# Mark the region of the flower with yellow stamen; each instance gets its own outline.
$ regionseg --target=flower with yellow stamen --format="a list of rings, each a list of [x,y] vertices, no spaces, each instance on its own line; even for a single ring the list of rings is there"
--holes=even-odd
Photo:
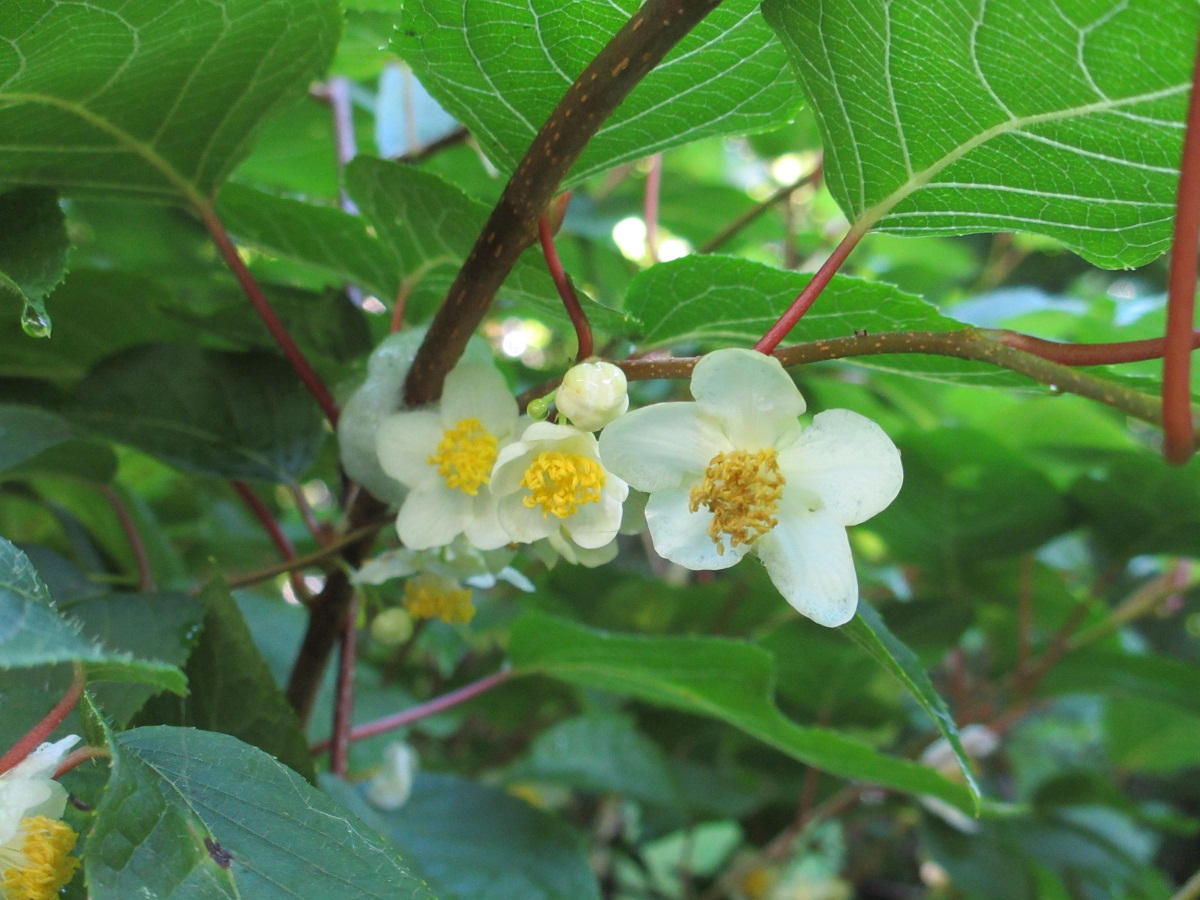
[[[52,744],[43,744],[21,762],[0,777],[0,899],[5,900],[51,900],[69,882],[80,863],[70,855],[78,835],[62,819],[68,792],[52,778],[55,770],[70,748],[80,739],[76,736],[70,736]]]
[[[759,557],[782,596],[801,613],[826,626],[842,625],[853,617],[858,599],[858,584],[845,528],[881,512],[896,496],[904,479],[898,450],[883,431],[867,418],[845,409],[820,412],[806,429],[797,420],[805,409],[804,399],[777,359],[751,350],[729,349],[712,352],[697,363],[690,383],[695,402],[659,403],[621,416],[606,427],[599,442],[604,466],[638,490],[650,493],[645,515],[656,550],[665,558],[696,571],[728,568],[750,553]]]
[[[476,609],[472,601],[472,592],[453,579],[433,573],[421,573],[411,577],[405,582],[403,602],[405,609],[413,619],[438,618],[450,624],[466,624],[474,617]]]
[[[377,458],[384,472],[410,489],[397,517],[397,531],[406,548],[421,550],[447,545],[462,533],[475,548],[492,551],[509,542],[497,519],[495,501],[490,486],[492,469],[500,449],[514,438],[518,420],[517,404],[500,373],[493,365],[473,360],[462,360],[446,378],[443,396],[438,408],[394,413],[381,422],[376,437]]]
[[[621,525],[622,505],[628,494],[628,487],[623,480],[606,471],[600,460],[598,444],[593,434],[571,426],[539,422],[529,426],[519,440],[500,450],[492,476],[492,489],[497,499],[499,521],[513,540],[522,544],[547,539],[557,546],[574,546],[586,551],[603,548],[612,543]]]

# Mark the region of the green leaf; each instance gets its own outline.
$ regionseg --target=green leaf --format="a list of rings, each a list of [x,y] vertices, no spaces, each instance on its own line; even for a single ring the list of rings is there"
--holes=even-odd
[[[484,151],[501,170],[511,172],[568,87],[640,5],[636,0],[575,0],[568,9],[556,0],[536,0],[519,6],[495,0],[460,7],[435,0],[409,0],[393,46],[412,67],[433,96],[474,134]],[[740,134],[780,127],[797,113],[801,101],[793,81],[787,77],[784,50],[758,16],[756,0],[728,0],[710,13],[633,91],[599,131],[563,184],[566,188],[614,165],[704,137]]]
[[[53,185],[73,194],[105,194],[145,200],[181,200],[200,205],[247,151],[255,126],[283,101],[303,90],[331,59],[340,28],[340,11],[335,0],[180,0],[169,5],[108,0],[33,0],[8,6],[0,26],[0,108],[0,183]]]
[[[67,256],[70,245],[64,217],[54,191],[40,188],[23,188],[0,194],[0,221],[5,225],[0,231],[0,297],[8,295],[20,303],[22,326],[29,335],[36,337],[49,337],[51,329],[50,319],[43,301],[62,279],[66,271]]]
[[[1197,19],[1195,0],[1062,0],[1054,4],[1031,4],[1018,0],[909,0],[864,4],[849,0],[765,0],[762,13],[783,40],[820,123],[825,145],[826,182],[849,219],[898,234],[920,235],[1022,230],[1055,238],[1097,265],[1113,268],[1138,266],[1155,258],[1169,246]],[[1154,49],[1131,64],[1131,51],[1150,42]]]
[[[633,278],[623,307],[643,324],[644,346],[656,347],[698,342],[707,348],[748,345],[757,341],[786,310],[813,277],[745,259],[711,256],[691,256],[650,267]],[[851,337],[864,330],[871,333],[905,330],[950,331],[964,326],[940,314],[930,303],[890,285],[837,274],[788,338],[795,342]],[[864,356],[848,360],[856,365],[958,384],[1018,385],[1031,383],[1025,378],[983,363],[912,354]]]
[[[372,809],[352,786],[331,777],[322,779],[324,788],[365,822],[391,838],[440,900],[599,900],[599,890],[577,834],[560,821],[499,790],[451,775],[418,775],[411,796],[400,809],[387,813]]]
[[[0,473],[11,469],[72,438],[74,433],[70,424],[57,415],[34,407],[0,404]]]
[[[542,674],[579,685],[610,691],[676,709],[724,721],[786,754],[832,774],[869,781],[908,792],[934,795],[966,810],[972,807],[967,790],[908,760],[890,758],[856,740],[830,730],[800,726],[785,717],[773,701],[775,670],[772,654],[751,644],[715,638],[685,637],[650,638],[601,632],[535,612],[526,612],[513,626],[509,652],[518,671]]]
[[[197,897],[311,898],[429,898],[425,887],[407,871],[390,845],[291,770],[230,736],[184,728],[154,727],[127,731],[112,738],[113,772],[83,856],[90,895],[98,900],[118,900],[146,894],[174,900]]]
[[[855,618],[840,630],[873,657],[898,680],[929,715],[951,748],[966,780],[977,800],[976,813],[980,811],[978,800],[982,794],[971,767],[971,763],[961,743],[958,729],[947,706],[934,687],[916,655],[889,630],[876,609],[864,601],[859,603]]]
[[[1100,647],[1091,647],[1071,653],[1051,669],[1039,686],[1041,692],[1050,695],[1074,693],[1102,694],[1124,700],[1145,699],[1168,704],[1195,715],[1200,715],[1200,693],[1195,689],[1200,680],[1200,667],[1159,655],[1127,653]]]
[[[193,727],[231,735],[268,753],[312,782],[315,778],[311,756],[300,722],[276,683],[268,665],[260,653],[242,615],[224,583],[214,580],[205,587],[202,597],[207,609],[200,638],[185,668],[190,691],[186,698],[160,697],[148,704],[139,719],[139,724],[161,724]]]
[[[52,602],[48,592],[26,555],[6,539],[0,537],[0,670],[24,669],[70,662],[85,663],[89,678],[145,684],[179,693],[186,692],[186,683],[180,669],[166,663],[138,659],[127,653],[103,646],[85,634],[80,623],[61,614]]]
[[[233,354],[201,349],[193,345],[154,344],[132,348],[98,363],[80,385],[71,413],[75,420],[108,439],[131,445],[183,470],[219,477],[281,482],[296,479],[311,466],[324,433],[318,408],[283,359],[268,353]]]

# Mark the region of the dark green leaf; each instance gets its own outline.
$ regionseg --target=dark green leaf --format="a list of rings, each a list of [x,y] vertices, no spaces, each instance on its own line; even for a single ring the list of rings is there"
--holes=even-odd
[[[156,727],[131,730],[112,738],[113,772],[85,851],[85,869],[91,895],[99,900],[122,900],[148,892],[159,898],[229,897],[280,898],[429,898],[426,888],[408,872],[391,846],[302,778],[261,751],[228,736],[184,728]]]
[[[1198,7],[1192,0],[1134,0],[1118,4],[1071,0],[1042,5],[1010,0],[981,4],[964,0],[909,0],[864,4],[851,0],[765,0],[762,13],[784,41],[825,137],[826,182],[849,219],[895,233],[915,235],[1022,230],[1054,237],[1095,264],[1113,268],[1140,266],[1165,251],[1170,241],[1184,114],[1191,78]],[[1130,48],[1143,46],[1152,34],[1154,50],[1130,64]]]
[[[13,468],[70,439],[73,435],[73,429],[67,421],[54,414],[37,408],[4,404],[0,406],[0,472]]]
[[[312,463],[323,435],[320,412],[287,364],[281,358],[265,353],[234,354],[203,350],[195,346],[159,344],[133,348],[99,363],[81,384],[72,411],[73,419],[111,440],[126,443],[182,469],[220,477],[286,482],[303,474]]]
[[[62,279],[65,273],[70,244],[62,211],[52,190],[37,188],[21,188],[0,195],[0,283],[0,297],[8,295],[20,305],[22,327],[33,337],[49,337],[51,329],[50,318],[45,307],[45,298]]]
[[[1129,653],[1093,646],[1070,654],[1052,668],[1040,685],[1042,692],[1053,695],[1071,693],[1097,693],[1126,700],[1143,698],[1169,704],[1196,715],[1200,715],[1200,692],[1196,688],[1200,681],[1200,668],[1165,656]]]
[[[969,792],[913,762],[884,756],[863,743],[830,730],[800,726],[786,718],[772,701],[775,674],[773,656],[755,645],[729,640],[693,637],[650,638],[600,632],[534,612],[526,612],[513,626],[509,653],[519,671],[546,675],[575,684],[606,690],[699,715],[717,718],[801,761],[842,777],[866,780],[909,792],[935,795],[961,807],[971,808]]]
[[[255,125],[282,101],[302,90],[330,60],[340,27],[339,6],[332,0],[183,0],[164,6],[158,3],[129,4],[120,0],[31,0],[6,7],[0,34],[0,131],[5,137],[0,153],[0,182],[49,184],[77,194],[106,194],[138,199],[186,200],[198,205],[220,183],[245,153]]]
[[[461,7],[432,0],[409,0],[394,46],[445,108],[470,128],[496,166],[510,173],[567,88],[639,6],[636,0],[575,0],[568,10],[555,0],[537,0],[520,7],[493,0]],[[797,111],[801,102],[794,82],[787,76],[784,50],[758,16],[755,0],[728,0],[708,15],[634,90],[593,139],[563,186],[568,186],[615,165],[704,137],[766,130],[784,125]]]
[[[421,775],[416,779],[412,795],[401,809],[387,813],[371,809],[352,786],[332,778],[322,779],[327,791],[365,821],[391,838],[440,900],[590,900],[601,896],[579,839],[566,825],[499,790],[448,775]]]

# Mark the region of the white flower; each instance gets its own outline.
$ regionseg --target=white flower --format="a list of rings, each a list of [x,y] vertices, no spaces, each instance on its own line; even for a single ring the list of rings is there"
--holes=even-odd
[[[881,512],[898,494],[903,476],[899,453],[887,435],[874,422],[848,410],[831,410],[816,415],[811,426],[803,429],[796,418],[806,409],[801,395],[777,359],[750,350],[730,349],[709,353],[694,368],[690,389],[696,401],[659,404],[627,413],[606,428],[600,441],[604,465],[635,488],[651,493],[645,513],[655,548],[664,557],[690,570],[727,569],[749,553],[757,554],[785,599],[802,614],[827,627],[844,624],[854,616],[859,588],[845,528]]]
[[[571,545],[584,551],[600,550],[614,541],[621,523],[622,506],[629,489],[623,480],[606,471],[600,460],[598,444],[594,435],[571,426],[539,422],[530,425],[519,440],[501,450],[492,475],[492,489],[497,499],[500,522],[511,538],[523,544],[549,538],[559,551],[565,546],[569,558],[574,552]]]
[[[379,809],[390,811],[398,809],[406,803],[410,795],[419,766],[419,758],[415,750],[405,742],[390,742],[385,749],[382,767],[368,782],[366,788],[366,796],[370,803]]]
[[[628,410],[627,380],[622,370],[610,363],[599,361],[582,363],[571,368],[564,376],[555,396],[555,406],[575,426],[586,431],[599,431]]]
[[[47,900],[58,895],[58,890],[70,880],[80,862],[69,855],[78,835],[62,821],[68,793],[53,777],[60,761],[80,737],[72,735],[52,744],[45,742],[21,762],[0,777],[0,898],[11,900]]]
[[[999,749],[1000,741],[999,735],[983,724],[969,724],[959,731],[961,747],[973,763],[993,755]],[[946,738],[938,738],[921,753],[920,762],[935,769],[945,778],[960,783],[965,783],[965,778],[957,756]],[[923,795],[918,799],[926,808],[963,833],[976,833],[979,829],[979,823],[958,809],[935,797]]]
[[[463,533],[476,548],[489,550],[501,547],[509,540],[496,518],[496,506],[489,483],[498,451],[513,438],[518,419],[518,407],[499,371],[489,364],[464,359],[447,377],[439,408],[397,413],[382,420],[376,437],[379,462],[385,473],[410,488],[397,518],[398,535],[408,548],[419,550],[446,545]]]

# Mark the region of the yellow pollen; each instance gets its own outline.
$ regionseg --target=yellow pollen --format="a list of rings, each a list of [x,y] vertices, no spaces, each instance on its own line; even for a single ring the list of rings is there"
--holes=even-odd
[[[599,462],[582,455],[550,451],[539,453],[532,461],[523,476],[521,486],[529,489],[530,494],[522,500],[526,508],[541,507],[544,518],[553,515],[563,520],[575,514],[581,505],[599,501],[606,481],[606,474]]]
[[[403,601],[405,608],[413,619],[439,618],[450,624],[465,624],[471,621],[476,611],[470,590],[460,587],[451,579],[431,574],[420,574],[408,579],[405,584]]]
[[[446,430],[434,454],[427,458],[427,463],[436,466],[438,471],[445,479],[447,487],[475,496],[481,485],[489,483],[491,471],[497,456],[498,440],[485,429],[479,419],[473,417],[460,420],[454,427]]]
[[[0,896],[25,900],[52,900],[71,879],[80,864],[79,860],[68,855],[75,845],[78,836],[74,830],[63,821],[42,816],[22,818],[16,841],[20,841],[20,847],[0,847]]]
[[[750,544],[779,524],[775,517],[786,480],[779,469],[776,450],[769,448],[756,451],[741,450],[717,454],[709,463],[702,481],[691,489],[689,509],[695,513],[702,505],[714,514],[707,533],[717,546],[719,555],[725,551],[722,535],[729,535],[730,545]]]

